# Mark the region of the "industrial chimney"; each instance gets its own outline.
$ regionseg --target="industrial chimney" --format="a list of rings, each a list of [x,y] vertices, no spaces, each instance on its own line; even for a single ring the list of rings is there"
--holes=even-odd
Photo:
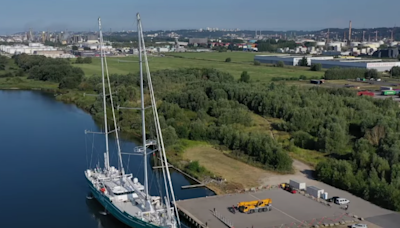
[[[352,26],[352,22],[350,19],[349,24],[349,28],[348,41],[349,43],[351,40],[351,32]]]

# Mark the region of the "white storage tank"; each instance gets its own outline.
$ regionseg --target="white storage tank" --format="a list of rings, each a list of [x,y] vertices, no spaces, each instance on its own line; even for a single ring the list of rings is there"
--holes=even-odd
[[[296,180],[290,180],[289,185],[294,188],[300,190],[305,190],[306,188],[306,184],[305,182],[301,182]]]
[[[321,198],[321,197],[324,192],[324,190],[322,189],[320,189],[314,186],[307,186],[307,192],[306,190],[307,194],[308,194],[316,198]]]

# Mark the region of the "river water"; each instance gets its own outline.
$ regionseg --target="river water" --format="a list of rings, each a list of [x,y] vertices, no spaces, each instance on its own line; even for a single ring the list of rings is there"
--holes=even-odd
[[[94,156],[104,151],[104,140],[102,135],[85,135],[84,130],[100,131],[89,114],[85,113],[74,105],[66,104],[56,101],[52,95],[31,91],[0,91],[0,189],[1,193],[0,228],[25,228],[29,227],[52,228],[125,228],[127,227],[109,215],[105,216],[98,213],[103,210],[97,201],[86,199],[88,188],[83,172],[89,166],[103,161]],[[177,200],[213,195],[212,191],[202,188],[181,190],[180,186],[192,183],[181,174],[172,170],[171,175]],[[124,156],[125,167],[142,181],[143,177],[143,167],[140,157],[132,156],[129,160]],[[151,169],[149,164],[149,180],[151,184],[150,191],[153,195],[158,195],[156,172]],[[122,141],[122,150],[126,152],[132,152],[136,143],[128,141]],[[115,144],[111,139],[111,162],[116,165]]]

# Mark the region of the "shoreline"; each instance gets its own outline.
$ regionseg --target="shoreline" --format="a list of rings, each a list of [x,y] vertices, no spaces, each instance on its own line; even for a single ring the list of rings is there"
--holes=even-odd
[[[80,109],[91,116],[96,123],[96,120],[93,115],[90,114],[89,110],[86,110],[84,107],[80,106],[72,100],[62,99],[57,99],[59,96],[67,93],[62,93],[62,91],[58,89],[49,89],[36,87],[28,88],[13,87],[7,88],[1,88],[0,86],[0,90],[9,90],[34,91],[38,91],[52,94],[56,100],[67,104],[73,104]],[[167,161],[172,165],[171,169],[172,168],[183,175],[187,178],[199,184],[202,184],[202,182],[189,174],[189,173],[184,170],[177,168],[178,163],[177,165],[171,160]],[[129,132],[123,131],[121,129],[121,136],[125,135],[125,137],[122,137],[123,139],[136,141],[135,140],[140,138],[136,135],[132,137],[126,137],[126,135],[131,133],[133,132]],[[200,188],[205,188],[209,190],[215,194],[216,195],[221,195],[216,192],[220,192],[221,189],[215,188],[215,190],[212,186],[208,186],[208,184],[205,184],[205,186]]]

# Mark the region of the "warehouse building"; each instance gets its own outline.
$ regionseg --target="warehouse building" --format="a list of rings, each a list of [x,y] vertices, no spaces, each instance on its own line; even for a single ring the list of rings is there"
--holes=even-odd
[[[289,66],[297,66],[299,62],[303,57],[307,58],[308,65],[311,65],[312,60],[333,60],[334,57],[328,56],[321,57],[303,56],[298,56],[282,55],[278,56],[262,55],[258,55],[254,57],[255,62],[256,61],[260,61],[258,62],[263,63],[275,64],[281,61],[286,65]]]
[[[311,65],[313,63],[318,63],[322,65],[322,68],[331,68],[335,67],[346,68],[354,68],[375,69],[379,72],[389,71],[392,67],[396,66],[400,66],[400,62],[384,62],[380,59],[364,59],[355,57],[350,59],[350,58],[345,59],[341,58],[335,58],[331,56],[321,57],[303,56],[307,58],[308,65]],[[299,61],[304,57],[302,56],[294,56],[286,55],[276,56],[260,55],[254,56],[254,60],[258,61],[262,63],[276,64],[277,62],[282,61],[285,65],[290,66],[297,66]]]
[[[189,44],[207,44],[208,42],[208,38],[189,38]]]
[[[323,60],[313,60],[312,63],[320,63],[322,66],[322,68],[331,68],[335,67],[348,68],[356,68],[371,69],[375,69],[379,72],[389,71],[392,67],[396,66],[400,66],[400,62],[381,62],[383,61],[379,59],[373,60],[369,60],[357,58],[353,58],[355,59],[345,59]]]

